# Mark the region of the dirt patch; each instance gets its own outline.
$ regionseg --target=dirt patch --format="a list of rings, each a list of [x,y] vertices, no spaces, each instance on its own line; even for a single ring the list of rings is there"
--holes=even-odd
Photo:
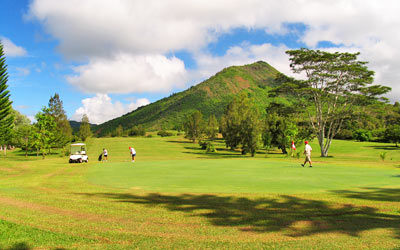
[[[203,86],[203,90],[207,93],[207,96],[211,97],[215,96],[214,95],[209,86],[205,86],[204,88]]]
[[[250,87],[250,85],[248,81],[239,76],[235,76],[235,81],[237,81],[239,83],[240,89],[246,89]]]

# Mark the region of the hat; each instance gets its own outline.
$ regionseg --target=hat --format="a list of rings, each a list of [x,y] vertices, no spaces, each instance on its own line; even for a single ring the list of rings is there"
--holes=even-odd
[[[305,141],[305,144],[308,144],[308,141]]]

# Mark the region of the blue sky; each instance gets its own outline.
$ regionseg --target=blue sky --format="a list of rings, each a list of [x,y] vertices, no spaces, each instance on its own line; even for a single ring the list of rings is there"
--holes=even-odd
[[[311,0],[275,1],[255,0],[241,1],[153,0],[140,1],[84,0],[57,1],[49,0],[1,0],[0,21],[0,37],[5,49],[9,78],[8,84],[14,108],[32,118],[42,107],[47,105],[50,97],[56,93],[60,95],[69,119],[80,120],[85,112],[93,123],[101,123],[176,92],[181,91],[206,79],[226,67],[233,65],[241,65],[263,60],[284,73],[291,75],[286,50],[304,47],[336,51],[361,52],[360,59],[369,62],[368,66],[376,72],[376,83],[392,86],[393,90],[388,96],[391,101],[398,101],[400,90],[396,85],[399,78],[400,36],[397,31],[400,23],[397,13],[400,5],[395,1],[367,1],[345,0],[340,1]]]

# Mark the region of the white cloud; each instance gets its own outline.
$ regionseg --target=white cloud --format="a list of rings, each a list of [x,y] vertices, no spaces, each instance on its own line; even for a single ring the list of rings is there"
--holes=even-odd
[[[287,57],[280,46],[276,47],[278,52],[259,47],[241,45],[232,48],[223,57],[215,57],[206,53],[201,54],[209,43],[217,41],[220,35],[231,31],[235,28],[263,29],[270,33],[281,34],[289,32],[285,24],[299,23],[306,27],[299,40],[313,49],[321,41],[330,41],[342,47],[336,50],[350,49],[362,52],[362,59],[370,62],[369,66],[376,71],[376,81],[393,87],[392,97],[400,96],[400,89],[395,85],[400,77],[400,59],[400,33],[396,31],[400,24],[398,13],[400,2],[396,0],[336,0],[290,0],[277,1],[255,0],[193,0],[189,1],[173,0],[149,0],[145,1],[123,0],[118,1],[106,0],[72,0],[68,1],[32,0],[29,9],[30,17],[40,21],[48,32],[59,41],[59,49],[67,58],[80,59],[89,64],[75,68],[76,75],[69,76],[68,80],[87,92],[95,92],[108,93],[112,85],[112,93],[122,93],[142,91],[153,91],[158,88],[167,91],[183,81],[185,72],[174,58],[165,58],[165,54],[185,49],[196,56],[199,71],[194,73],[198,76],[211,72],[217,72],[223,66],[242,62],[247,63],[252,59],[264,59],[280,70]],[[145,62],[146,54],[162,64],[165,79],[154,69],[155,63]],[[259,48],[261,52],[251,51]],[[265,53],[265,58],[259,55]],[[114,70],[107,70],[108,66]],[[100,83],[99,79],[106,80]]]
[[[73,120],[77,121],[81,121],[83,115],[85,114],[88,116],[90,123],[99,124],[112,119],[123,115],[138,108],[138,107],[146,105],[151,102],[145,98],[137,99],[136,102],[132,102],[128,104],[124,104],[118,101],[113,103],[110,97],[106,94],[95,94],[97,95],[91,98],[87,98],[82,100],[82,104],[83,106],[77,109],[71,118]]]
[[[15,69],[17,70],[18,74],[18,75],[22,76],[26,76],[30,74],[31,72],[29,68],[21,67],[16,67]]]
[[[86,65],[75,67],[74,70],[76,74],[67,77],[67,81],[86,92],[93,93],[130,93],[153,92],[165,92],[169,91],[174,87],[179,87],[183,86],[186,80],[186,70],[183,62],[175,57],[170,58],[160,55],[151,55],[135,56],[128,54],[118,54],[115,58],[111,59],[96,58],[92,60]]]
[[[11,57],[26,56],[27,54],[27,52],[23,47],[15,45],[10,39],[4,37],[0,37],[1,43],[2,43],[5,55]]]

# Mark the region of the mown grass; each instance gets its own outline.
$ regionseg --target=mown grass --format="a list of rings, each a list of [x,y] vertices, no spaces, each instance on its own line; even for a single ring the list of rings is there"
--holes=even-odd
[[[313,168],[301,168],[300,163],[303,159],[291,159],[275,152],[257,154],[254,159],[225,149],[222,142],[216,142],[217,153],[207,154],[196,145],[177,136],[165,138],[113,138],[91,139],[88,143],[88,153],[91,161],[87,164],[68,164],[66,157],[51,155],[45,160],[31,156],[25,161],[23,154],[17,150],[0,157],[0,249],[399,249],[400,242],[400,151],[389,144],[334,141],[329,158],[318,158],[318,146],[313,144]],[[98,162],[97,158],[104,146],[109,152],[109,162]],[[136,163],[129,162],[129,146],[134,146],[137,152]],[[380,152],[387,152],[386,161],[380,161]]]

